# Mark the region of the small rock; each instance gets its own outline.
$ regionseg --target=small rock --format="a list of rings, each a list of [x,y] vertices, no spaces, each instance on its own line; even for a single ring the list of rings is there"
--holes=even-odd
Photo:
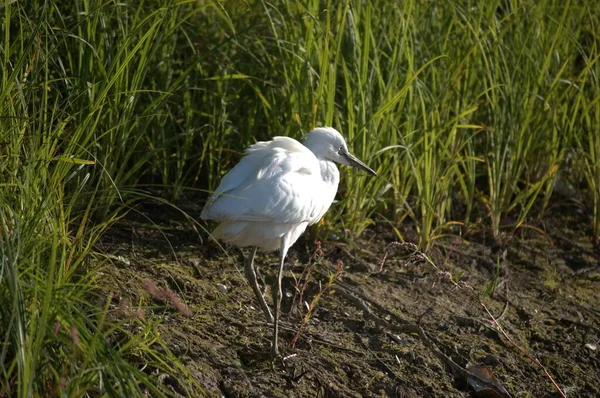
[[[329,237],[328,239],[332,241],[340,241],[340,239],[339,235],[338,235],[334,233],[332,233]]]
[[[411,343],[406,339],[404,339],[399,336],[395,334],[388,334],[388,337],[393,341],[398,344],[404,345],[408,345]]]
[[[228,289],[226,285],[220,283],[216,285],[218,286],[217,287],[220,292],[224,294],[228,293]]]
[[[108,254],[107,257],[117,261],[128,266],[132,264],[131,263],[129,259],[120,255],[117,256],[115,255]]]
[[[594,343],[587,343],[583,346],[593,351],[597,350],[597,345]]]
[[[191,257],[186,259],[189,264],[197,268],[199,267],[200,263],[200,259],[196,257]]]

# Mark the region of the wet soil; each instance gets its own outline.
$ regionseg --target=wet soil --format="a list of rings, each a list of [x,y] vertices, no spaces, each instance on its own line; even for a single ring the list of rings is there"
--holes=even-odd
[[[100,249],[111,256],[102,270],[103,289],[112,293],[114,309],[127,305],[159,323],[157,327],[166,345],[182,361],[189,374],[166,378],[173,394],[186,394],[175,378],[188,376],[196,381],[189,396],[262,397],[498,397],[560,397],[551,380],[569,397],[600,397],[600,258],[590,242],[587,215],[568,203],[552,209],[542,222],[494,240],[482,225],[465,236],[440,239],[426,257],[407,246],[390,246],[396,239],[388,226],[376,225],[354,241],[322,240],[320,252],[308,235],[291,249],[284,278],[283,316],[279,342],[283,358],[272,362],[269,354],[271,331],[244,276],[242,250],[222,247],[206,239],[207,234],[171,207],[143,204],[103,236]],[[278,261],[276,253],[259,253],[256,260],[269,304]],[[192,312],[188,317],[174,306],[152,298],[142,281],[151,280],[159,288],[176,293]],[[410,225],[402,230],[407,243],[416,241]],[[188,214],[199,214],[199,209],[191,206]],[[313,310],[307,322],[306,313],[312,303]],[[387,252],[387,260],[381,267],[381,260]]]

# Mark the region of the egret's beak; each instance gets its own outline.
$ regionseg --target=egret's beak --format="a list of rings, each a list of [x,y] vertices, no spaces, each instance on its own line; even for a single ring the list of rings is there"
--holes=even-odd
[[[373,176],[377,176],[377,173],[365,164],[350,153],[346,152],[342,154],[342,155],[347,162],[348,165],[361,169]]]

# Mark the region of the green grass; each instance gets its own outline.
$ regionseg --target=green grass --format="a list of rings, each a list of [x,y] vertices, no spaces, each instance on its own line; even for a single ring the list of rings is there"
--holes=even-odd
[[[600,240],[600,102],[598,29],[600,14],[586,1],[511,1],[391,2],[385,1],[209,2],[186,1],[98,2],[37,1],[0,3],[0,301],[0,394],[29,396],[52,390],[78,395],[141,395],[147,387],[156,395],[168,394],[156,380],[142,371],[144,364],[181,375],[181,384],[192,390],[181,365],[161,346],[151,321],[136,320],[146,333],[135,334],[109,316],[109,301],[98,300],[94,275],[101,264],[94,245],[101,234],[136,201],[145,185],[161,185],[174,201],[187,189],[212,190],[249,143],[276,135],[300,136],[316,125],[333,125],[346,136],[352,150],[381,174],[372,179],[343,167],[340,199],[326,218],[323,234],[345,228],[353,239],[374,222],[386,222],[402,240],[402,226],[414,226],[420,247],[429,249],[439,237],[477,225],[497,236],[531,224],[544,215],[555,196],[557,181],[573,187],[590,211],[590,239]]]

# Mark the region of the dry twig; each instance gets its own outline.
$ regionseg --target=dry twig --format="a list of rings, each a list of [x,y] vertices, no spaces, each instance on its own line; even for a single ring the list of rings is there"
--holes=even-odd
[[[550,380],[554,387],[562,398],[566,398],[565,394],[545,367],[537,358],[532,355],[525,349],[514,342],[508,335],[501,326],[498,321],[491,313],[485,305],[484,303],[480,302],[480,304],[484,309],[492,320],[492,327],[496,330],[501,333],[504,338],[515,347],[524,355],[531,361],[538,365],[542,370],[548,379]]]

